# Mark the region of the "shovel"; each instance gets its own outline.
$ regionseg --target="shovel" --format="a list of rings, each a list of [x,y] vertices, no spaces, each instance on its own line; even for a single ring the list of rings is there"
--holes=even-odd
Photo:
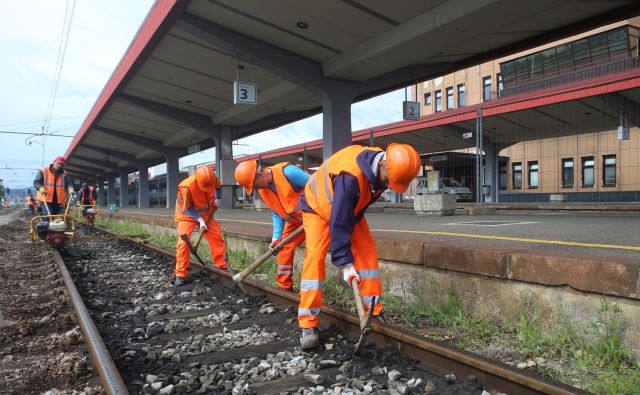
[[[285,238],[276,246],[268,251],[251,264],[241,271],[233,276],[233,280],[242,290],[242,286],[241,284],[244,279],[258,267],[273,255],[277,253],[282,247],[288,243],[295,237],[299,234],[304,231],[304,226],[299,227]]]
[[[357,309],[358,315],[360,319],[360,327],[361,333],[358,341],[353,352],[353,354],[357,355],[361,352],[365,342],[365,337],[371,332],[371,328],[369,326],[373,316],[374,309],[377,303],[377,297],[372,297],[372,301],[369,308],[368,315],[365,311],[360,294],[359,289],[359,281],[354,280],[350,283],[353,291]]]

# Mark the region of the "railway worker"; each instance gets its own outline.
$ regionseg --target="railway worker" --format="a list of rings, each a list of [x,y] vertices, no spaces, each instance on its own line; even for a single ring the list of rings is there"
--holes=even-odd
[[[204,166],[197,169],[194,175],[187,178],[179,184],[175,208],[175,220],[177,224],[178,236],[176,252],[175,285],[180,286],[185,285],[190,261],[190,251],[185,242],[179,236],[185,234],[191,237],[194,227],[199,226],[200,232],[206,232],[204,236],[209,246],[214,264],[219,268],[227,270],[226,251],[219,224],[213,219],[213,215],[218,206],[216,196],[219,196],[219,190],[221,184],[210,166]]]
[[[325,277],[325,255],[330,249],[332,263],[342,270],[343,278],[350,286],[352,281],[357,281],[365,310],[369,309],[374,296],[379,300],[382,292],[381,281],[378,274],[378,263],[376,246],[364,214],[368,206],[377,200],[388,187],[398,193],[404,193],[417,174],[420,166],[419,154],[411,146],[404,144],[390,144],[385,151],[380,148],[354,145],[344,148],[325,160],[316,173],[311,176],[301,198],[303,224],[307,238],[306,251],[301,278],[300,293],[301,300],[298,312],[302,349],[310,349],[319,346],[318,316],[322,303],[322,290]],[[381,321],[382,304],[375,303],[373,314]]]
[[[302,225],[302,214],[300,210],[299,201],[305,186],[309,178],[309,174],[297,166],[289,162],[283,162],[269,167],[259,167],[255,159],[239,163],[235,171],[235,177],[237,182],[246,189],[248,194],[252,194],[255,187],[262,200],[272,211],[272,222],[273,226],[272,241],[270,245],[271,249],[275,248],[279,243]],[[293,288],[292,274],[295,249],[305,241],[305,235],[303,231],[295,237],[286,245],[282,247],[278,254],[277,282],[280,288],[292,292]]]
[[[38,192],[37,195],[40,202],[40,212],[46,215],[46,208],[41,207],[46,203],[52,215],[59,214],[62,206],[66,203],[68,192],[69,196],[74,195],[74,189],[64,167],[66,163],[65,157],[59,156],[48,166],[44,167],[37,172],[34,182],[34,186]]]
[[[30,193],[29,193],[26,200],[27,205],[29,213],[29,214],[33,216],[34,215],[35,205],[35,199],[34,199],[32,194]]]
[[[78,200],[82,207],[82,215],[85,216],[86,214],[86,210],[90,207],[88,206],[93,206],[94,202],[93,189],[86,183],[82,183],[81,188],[78,194]]]

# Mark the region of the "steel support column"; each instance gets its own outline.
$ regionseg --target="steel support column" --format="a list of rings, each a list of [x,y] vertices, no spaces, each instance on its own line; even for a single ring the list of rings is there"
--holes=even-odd
[[[332,94],[328,94],[324,93],[320,95],[323,109],[323,159],[326,159],[336,152],[352,143],[351,118],[351,112],[352,96],[347,92],[337,92]]]
[[[96,192],[98,205],[103,207],[106,206],[105,185],[105,178],[97,178],[95,188],[96,188]]]
[[[235,160],[233,158],[232,135],[232,131],[231,127],[225,126],[216,126],[214,129],[214,138],[216,145],[216,173],[222,184],[221,191],[221,209],[232,209],[234,201],[234,194],[235,178],[234,174],[236,166]]]
[[[179,162],[180,156],[176,153],[167,153],[166,156],[167,161],[166,164],[166,173],[167,177],[166,186],[167,186],[166,193],[167,197],[166,208],[174,208],[178,185],[180,181],[179,178]]]
[[[138,208],[147,208],[150,206],[149,191],[149,187],[148,166],[140,164],[138,166],[139,171],[138,184],[138,197],[137,201],[138,205]]]
[[[115,190],[115,176],[108,176],[107,181],[107,204],[109,205],[114,204],[116,203]]]
[[[119,206],[122,208],[129,207],[129,201],[128,178],[128,174],[129,174],[127,170],[121,170],[120,173],[120,202]]]

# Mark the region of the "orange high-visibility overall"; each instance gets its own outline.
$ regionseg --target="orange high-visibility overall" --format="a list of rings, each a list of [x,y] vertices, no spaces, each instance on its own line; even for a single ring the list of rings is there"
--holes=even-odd
[[[339,151],[324,162],[315,174],[311,176],[304,192],[308,205],[315,213],[303,212],[303,224],[307,238],[306,251],[300,285],[300,303],[298,313],[299,327],[304,328],[313,328],[319,325],[318,315],[322,304],[322,291],[325,278],[325,258],[331,241],[330,222],[333,198],[333,186],[332,179],[342,173],[347,173],[356,178],[359,190],[359,198],[355,205],[354,214],[358,215],[365,210],[371,202],[379,197],[382,191],[377,191],[373,195],[370,183],[357,164],[356,157],[365,150],[382,151],[378,148],[350,146]],[[369,308],[374,296],[380,301],[382,289],[378,271],[378,263],[376,245],[366,220],[363,216],[355,225],[350,239],[354,260],[354,266],[361,278],[359,289],[366,312]],[[373,315],[380,315],[382,308],[382,304],[376,303]]]
[[[296,192],[284,174],[284,167],[292,163],[284,162],[268,167],[272,172],[276,193],[269,188],[257,189],[262,201],[273,210],[282,218],[286,221],[282,234],[282,239],[284,239],[302,225],[302,218],[299,204],[299,200],[303,190]],[[295,237],[286,245],[281,250],[278,255],[278,259],[277,282],[280,288],[292,290],[293,286],[293,281],[292,277],[295,249],[304,242],[306,233],[302,232]]]
[[[181,182],[178,187],[178,191],[175,208],[175,220],[177,224],[178,238],[176,250],[176,264],[175,275],[181,277],[186,277],[188,273],[188,269],[190,262],[190,251],[187,245],[179,236],[186,233],[190,238],[194,228],[199,225],[197,220],[188,215],[187,211],[190,207],[194,207],[198,213],[207,223],[208,229],[204,236],[208,243],[212,259],[215,265],[221,269],[226,270],[226,266],[225,255],[226,251],[222,236],[220,225],[213,218],[213,214],[216,210],[215,203],[215,191],[209,192],[202,191],[198,186],[194,176],[190,176]],[[216,182],[215,189],[220,187],[220,182],[216,177]]]
[[[92,191],[91,187],[89,187],[88,192],[89,201],[89,205],[93,205],[94,204],[94,200]],[[80,204],[85,205],[84,200],[85,202],[85,191],[82,189],[80,189]]]
[[[42,184],[48,193],[44,197],[38,190],[37,195],[39,200],[49,203],[53,202],[54,189],[57,196],[57,203],[62,204],[66,204],[67,191],[65,188],[65,179],[67,174],[66,170],[60,175],[56,177],[55,173],[51,170],[49,166],[46,166],[41,169],[43,176],[43,180]]]

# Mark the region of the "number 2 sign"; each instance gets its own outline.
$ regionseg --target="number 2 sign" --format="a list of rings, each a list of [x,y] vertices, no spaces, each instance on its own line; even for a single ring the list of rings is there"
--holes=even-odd
[[[256,84],[246,82],[234,81],[234,104],[257,104],[257,95],[256,97],[257,88]]]
[[[403,104],[403,119],[408,120],[416,120],[420,119],[420,103],[418,102],[408,101],[404,101]]]

